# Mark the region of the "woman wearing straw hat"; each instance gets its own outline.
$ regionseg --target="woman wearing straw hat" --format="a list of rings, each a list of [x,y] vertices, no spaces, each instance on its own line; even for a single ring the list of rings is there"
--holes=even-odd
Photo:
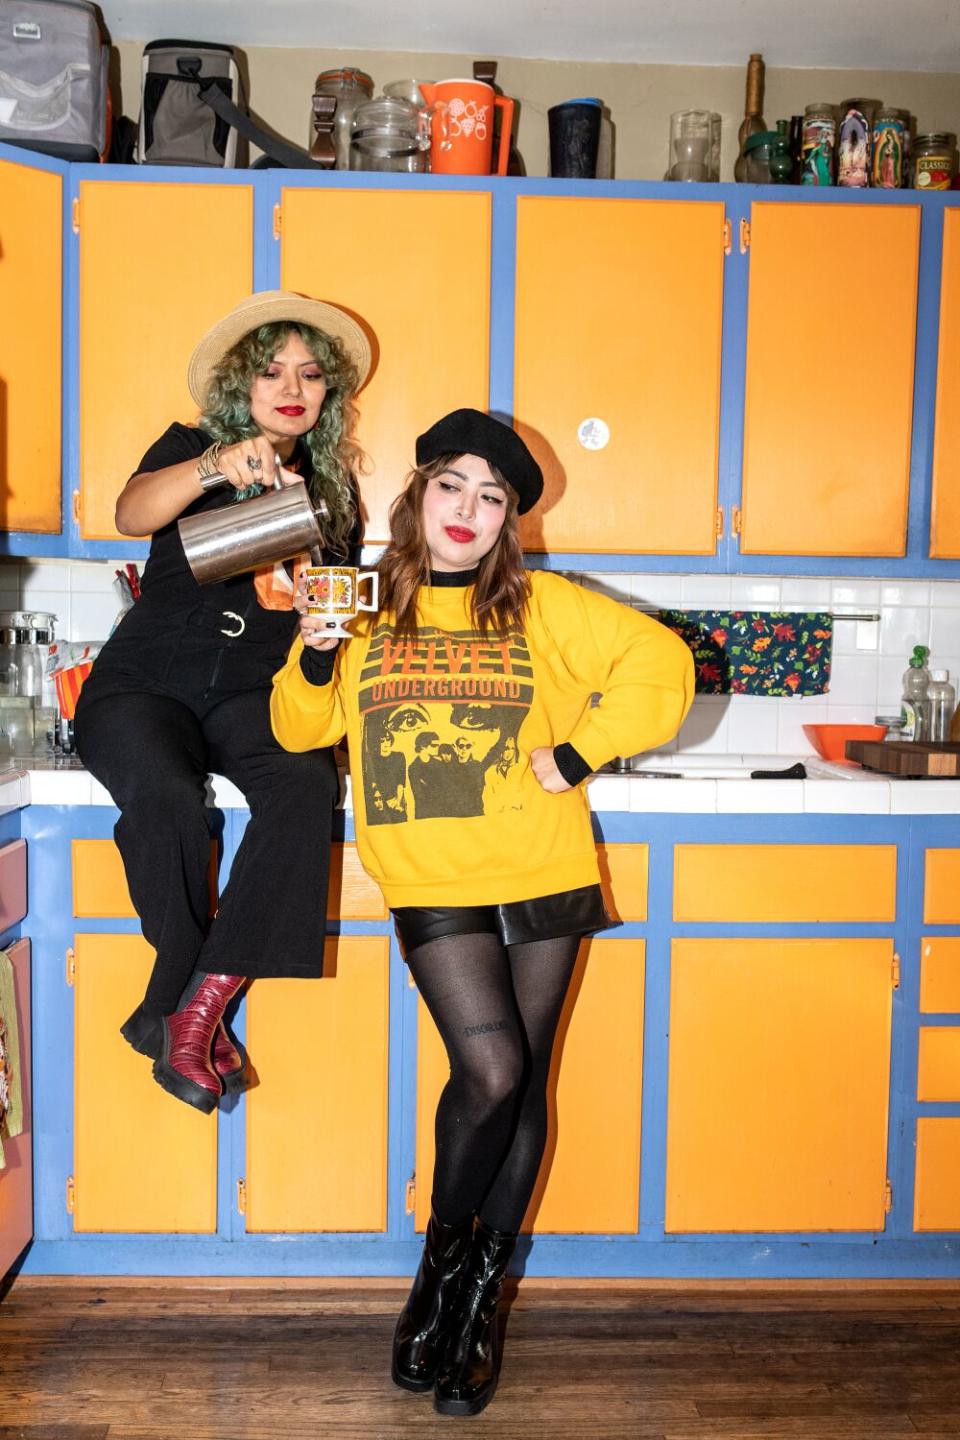
[[[203,336],[190,361],[187,383],[201,413],[196,427],[173,424],[149,449],[119,497],[115,518],[121,534],[152,537],[141,594],[100,653],[77,706],[76,731],[79,756],[109,791],[121,812],[115,831],[134,905],[156,958],[143,1002],[121,1028],[135,1050],[154,1058],[154,1077],[169,1093],[205,1112],[246,1083],[246,1064],[222,1025],[224,1009],[247,980],[271,977],[317,977],[321,975],[329,853],[337,774],[329,748],[300,756],[286,753],[271,735],[269,688],[296,631],[292,576],[284,567],[199,586],[187,565],[176,521],[255,494],[279,472],[286,484],[306,483],[313,499],[326,505],[327,564],[353,555],[361,531],[355,479],[360,453],[352,437],[355,394],[370,372],[371,348],[359,324],[337,307],[292,293],[262,292],[247,298]],[[207,772],[222,773],[242,790],[252,813],[213,923],[209,923],[209,832],[205,804]],[[232,489],[203,491],[202,480],[223,473]]]

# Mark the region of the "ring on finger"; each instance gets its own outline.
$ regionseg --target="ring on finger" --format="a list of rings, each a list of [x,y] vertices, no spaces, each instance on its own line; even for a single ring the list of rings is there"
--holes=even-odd
[[[246,461],[247,467],[252,472],[257,473],[263,470],[263,462],[259,457],[253,456],[247,456]]]

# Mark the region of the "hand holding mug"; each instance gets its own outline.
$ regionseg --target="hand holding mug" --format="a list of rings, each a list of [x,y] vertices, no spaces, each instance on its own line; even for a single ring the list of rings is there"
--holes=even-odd
[[[329,639],[350,638],[350,632],[343,627],[361,611],[375,613],[379,607],[379,577],[376,571],[361,571],[351,566],[310,566],[305,569],[301,581],[303,589],[303,608],[295,601],[297,610],[301,610],[301,633],[306,636],[308,626],[312,633]],[[364,601],[359,589],[365,581],[370,583],[370,599]],[[316,648],[333,648],[329,645]]]

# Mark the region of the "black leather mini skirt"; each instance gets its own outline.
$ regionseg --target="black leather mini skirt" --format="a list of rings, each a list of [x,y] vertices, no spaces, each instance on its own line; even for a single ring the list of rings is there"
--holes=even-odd
[[[425,943],[451,935],[487,933],[496,935],[504,946],[577,934],[588,935],[614,924],[607,912],[599,883],[575,889],[507,904],[470,907],[397,907],[392,912],[398,941],[405,956]]]

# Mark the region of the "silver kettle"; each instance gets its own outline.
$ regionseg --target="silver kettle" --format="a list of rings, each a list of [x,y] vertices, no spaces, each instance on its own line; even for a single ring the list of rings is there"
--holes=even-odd
[[[322,564],[323,536],[318,522],[329,515],[325,503],[314,504],[304,484],[285,485],[281,480],[279,460],[273,489],[246,500],[208,512],[179,519],[178,527],[186,559],[195,578],[201,585],[221,581],[242,573],[290,559],[308,550],[314,564]],[[231,484],[223,474],[214,474],[200,481],[205,491]]]

